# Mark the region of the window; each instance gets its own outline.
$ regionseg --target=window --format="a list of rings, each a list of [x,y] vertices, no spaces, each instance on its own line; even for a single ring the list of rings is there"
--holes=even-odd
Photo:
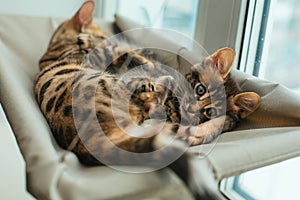
[[[242,37],[241,54],[239,62],[239,69],[248,73],[270,81],[280,83],[297,92],[300,92],[300,81],[299,77],[300,71],[299,61],[300,55],[300,13],[299,15],[300,4],[300,0],[278,0],[274,1],[270,0],[249,0],[247,6]],[[298,189],[297,183],[300,177],[299,169],[300,165],[300,158],[295,158],[280,163],[243,173],[238,176],[227,178],[221,182],[221,191],[230,199],[296,199],[300,199],[300,193]]]
[[[290,88],[300,92],[300,83],[298,74],[300,73],[299,59],[300,55],[300,16],[299,12],[300,6],[300,1],[294,0],[279,0],[275,1],[267,0],[262,1],[250,1],[249,5],[243,49],[240,68],[261,78],[280,83]]]
[[[208,53],[212,53],[219,48],[227,46],[235,49],[237,53],[240,51],[240,47],[244,20],[246,9],[247,1],[237,0],[228,0],[224,1],[216,0],[145,0],[128,0],[124,1],[120,0],[98,0],[98,16],[105,19],[114,20],[113,17],[114,13],[118,13],[147,26],[154,27],[166,28],[175,30],[185,34],[198,42],[206,49]]]
[[[300,199],[299,183],[300,175],[299,171],[300,165],[300,157],[292,159],[280,163],[261,168],[244,173],[239,176],[227,179],[221,183],[221,190],[231,199],[245,199],[249,200],[256,199],[270,199],[274,200],[291,199]]]
[[[259,76],[263,78],[281,83],[292,89],[296,90],[300,92],[300,78],[299,80],[300,68],[299,62],[300,54],[300,12],[299,14],[300,6],[300,0],[277,0],[271,5],[270,16],[268,23],[270,23],[270,27],[271,28],[267,29],[266,36],[270,40],[266,44],[264,52],[266,61],[260,68],[259,72]]]
[[[160,27],[172,29],[183,33],[193,38],[195,30],[195,23],[197,11],[197,6],[198,0],[186,0],[183,5],[182,1],[174,0],[167,0],[163,1],[159,0],[146,0],[142,1],[138,0],[129,0],[125,1],[118,1],[117,12],[122,15],[126,16],[136,21],[149,27]]]

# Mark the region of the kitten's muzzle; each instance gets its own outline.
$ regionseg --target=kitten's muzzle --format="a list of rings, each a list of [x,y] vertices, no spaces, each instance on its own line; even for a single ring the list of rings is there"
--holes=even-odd
[[[190,114],[191,113],[195,114],[199,112],[199,105],[196,103],[191,104],[193,103],[187,105],[187,110]]]

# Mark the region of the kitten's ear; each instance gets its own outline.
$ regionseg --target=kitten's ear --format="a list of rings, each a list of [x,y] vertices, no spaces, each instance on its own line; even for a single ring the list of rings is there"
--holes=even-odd
[[[72,19],[75,26],[76,30],[81,31],[81,29],[83,25],[91,23],[93,19],[93,14],[95,6],[95,5],[94,1],[91,0],[89,1],[84,2],[80,9],[79,9],[75,15]]]
[[[226,47],[226,48],[219,49],[219,50],[214,53],[215,54],[210,55],[208,59],[213,62],[213,66],[215,66],[219,71],[223,78],[225,79],[226,77],[229,73],[231,69],[232,65],[234,61],[235,54],[233,49],[229,48]]]
[[[250,114],[253,112],[259,107],[260,103],[260,97],[257,93],[251,92],[245,92],[239,94],[234,97],[234,101],[235,105],[236,105],[240,108],[242,112],[241,113],[241,118],[245,118]]]

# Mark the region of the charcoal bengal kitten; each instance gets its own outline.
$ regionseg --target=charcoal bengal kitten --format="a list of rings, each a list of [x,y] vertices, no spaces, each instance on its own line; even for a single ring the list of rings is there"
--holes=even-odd
[[[178,142],[164,155],[152,158],[146,163],[141,163],[137,160],[123,156],[123,152],[150,152],[160,147],[166,143],[164,138],[175,137],[175,141],[186,141],[191,145],[201,144],[211,141],[222,131],[232,130],[238,121],[256,110],[259,105],[260,99],[257,94],[250,92],[242,93],[236,83],[231,79],[229,74],[234,57],[233,51],[228,48],[221,49],[206,59],[200,64],[192,67],[186,78],[193,93],[192,97],[185,90],[174,85],[174,78],[165,73],[151,77],[144,75],[132,77],[127,80],[120,80],[119,76],[108,71],[96,69],[86,64],[82,64],[88,56],[96,56],[96,64],[109,65],[108,69],[118,69],[126,60],[128,69],[143,67],[144,70],[157,69],[160,64],[153,62],[136,52],[114,44],[98,47],[107,37],[97,24],[93,22],[93,15],[94,5],[93,1],[87,1],[71,19],[61,24],[52,37],[46,53],[40,60],[40,72],[36,81],[35,88],[36,99],[51,128],[58,143],[65,149],[73,151],[83,163],[90,165],[100,164],[103,159],[105,164],[131,164],[133,160],[137,163],[146,165],[169,156],[168,152],[177,151],[182,151],[185,147],[184,143]],[[188,185],[202,185],[198,181],[205,178],[191,172],[186,159],[186,174],[173,167],[174,171],[180,175]],[[161,127],[160,134],[156,135],[158,129],[142,124],[152,116],[160,116],[161,108],[166,109],[167,123],[154,122]],[[203,188],[191,188],[195,195],[217,199],[218,197],[208,191],[215,190],[203,185]],[[221,89],[225,83],[225,96]],[[222,103],[224,99],[227,103],[225,109]],[[95,119],[97,123],[89,123]],[[184,102],[178,104],[182,98]],[[193,166],[193,171],[198,170]],[[187,153],[183,157],[188,158]]]

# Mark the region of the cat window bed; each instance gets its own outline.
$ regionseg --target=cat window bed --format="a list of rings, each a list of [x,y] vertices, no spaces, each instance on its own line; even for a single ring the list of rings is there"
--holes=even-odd
[[[44,52],[53,31],[62,20],[49,18],[45,18],[1,15],[0,20],[0,40],[0,91],[1,103],[18,142],[19,147],[26,163],[27,190],[39,199],[142,199],[154,197],[168,199],[192,199],[188,190],[176,175],[170,169],[144,174],[129,174],[116,171],[107,167],[86,167],[80,164],[74,153],[63,150],[57,145],[43,116],[35,100],[33,89],[34,82],[38,69],[38,60]],[[278,84],[258,79],[238,71],[232,71],[233,76],[241,85],[244,90],[254,91],[261,95],[262,99],[260,108],[241,123],[237,130],[223,134],[217,139],[217,143],[192,147],[189,151],[203,152],[203,149],[212,149],[201,161],[212,167],[217,181],[229,176],[236,175],[242,172],[285,160],[300,155],[300,96]],[[116,24],[121,31],[137,27],[134,23],[120,16],[116,16]],[[171,66],[182,70],[186,63],[170,55],[163,55],[169,58]],[[112,34],[113,30],[113,23],[109,22],[99,21],[100,25],[107,33]],[[174,45],[181,54],[192,58],[196,56],[184,48]],[[153,36],[153,38],[143,38],[144,40],[164,42],[162,38]]]

